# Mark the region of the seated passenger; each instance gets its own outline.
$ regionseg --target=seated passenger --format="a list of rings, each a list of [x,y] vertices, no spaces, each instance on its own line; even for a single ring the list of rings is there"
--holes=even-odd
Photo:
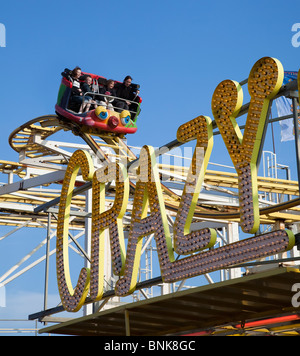
[[[110,79],[107,81],[107,85],[102,88],[99,89],[99,93],[102,94],[106,95],[104,96],[100,96],[99,99],[99,105],[103,106],[108,109],[110,110],[114,110],[113,105],[112,103],[115,101],[116,91],[114,88],[115,83],[114,80]]]
[[[80,83],[79,79],[81,76],[81,68],[77,67],[75,67],[71,72],[70,74],[72,81],[71,95],[70,102],[70,108],[78,111],[78,107],[81,107],[85,100],[83,96],[82,90],[80,87]]]
[[[117,90],[117,95],[118,99],[116,101],[114,105],[119,108],[120,108],[120,111],[124,110],[130,110],[129,107],[133,104],[129,101],[133,101],[139,93],[138,89],[135,93],[134,90],[131,86],[132,81],[132,77],[128,75],[129,76],[126,76],[123,82]],[[124,99],[125,100],[120,100],[120,98]]]
[[[84,100],[80,108],[80,112],[87,112],[90,108],[91,104],[94,104],[96,108],[97,105],[93,98],[92,94],[89,94],[95,91],[94,90],[92,86],[92,77],[89,75],[88,74],[85,78],[85,80],[83,84],[82,82],[81,88],[84,98]],[[89,93],[88,95],[84,95],[85,93]]]

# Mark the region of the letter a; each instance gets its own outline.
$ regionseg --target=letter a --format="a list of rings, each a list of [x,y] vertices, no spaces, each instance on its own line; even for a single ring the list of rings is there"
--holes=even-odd
[[[159,261],[162,274],[164,274],[166,267],[170,261],[174,261],[174,257],[171,239],[159,177],[154,150],[152,146],[144,146],[141,151],[139,162],[140,173],[137,180],[132,211],[131,224],[130,228],[126,255],[126,259],[124,275],[116,284],[116,295],[123,296],[132,293],[135,289],[137,281],[137,276],[140,260],[143,237],[148,235],[154,233],[158,254]],[[147,217],[148,204],[150,208],[150,215]]]

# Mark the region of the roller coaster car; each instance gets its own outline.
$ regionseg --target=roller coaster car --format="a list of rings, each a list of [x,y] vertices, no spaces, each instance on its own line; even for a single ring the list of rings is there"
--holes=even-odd
[[[119,112],[107,109],[103,106],[98,106],[94,109],[84,113],[78,113],[80,105],[71,101],[71,90],[73,83],[72,79],[70,76],[70,70],[66,69],[62,74],[62,79],[55,108],[56,112],[59,116],[80,124],[91,132],[107,131],[118,134],[131,134],[136,132],[137,128],[136,122],[140,111],[140,107],[142,100],[137,94],[130,106],[130,111],[126,110]],[[87,73],[83,73],[79,81],[83,81],[87,75],[92,76],[94,93],[85,93],[92,96],[97,100],[97,96],[106,96],[99,93],[99,89],[107,84],[107,79],[98,75]],[[136,84],[132,84],[133,90],[138,90],[140,86]],[[115,81],[115,90],[121,85],[121,82]]]

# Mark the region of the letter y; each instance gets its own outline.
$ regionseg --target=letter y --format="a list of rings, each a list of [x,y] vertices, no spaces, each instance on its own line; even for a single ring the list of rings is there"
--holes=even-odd
[[[248,88],[251,98],[244,133],[243,135],[236,121],[236,117],[242,105],[243,97],[242,89],[238,82],[230,80],[226,80],[220,83],[215,90],[212,99],[212,110],[214,117],[229,153],[238,175],[241,227],[244,232],[249,233],[255,233],[259,227],[259,212],[257,182],[257,162],[259,158],[259,153],[263,137],[265,125],[267,119],[270,101],[278,92],[282,84],[284,72],[281,63],[276,59],[269,57],[264,57],[255,63],[250,73],[248,80]]]

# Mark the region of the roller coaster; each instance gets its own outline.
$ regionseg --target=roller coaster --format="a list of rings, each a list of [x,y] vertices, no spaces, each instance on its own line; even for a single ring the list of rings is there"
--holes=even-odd
[[[139,152],[141,148],[130,147],[127,143],[126,134],[135,133],[141,108],[141,98],[135,98],[136,110],[133,115],[125,110],[120,113],[100,106],[83,114],[68,108],[71,83],[64,74],[55,109],[57,114],[38,117],[18,127],[9,136],[9,146],[19,154],[20,162],[0,161],[0,171],[8,176],[8,183],[0,186],[0,201],[1,207],[0,224],[15,228],[1,237],[1,241],[21,228],[30,227],[39,227],[47,230],[47,238],[38,247],[47,246],[44,258],[37,260],[16,273],[15,272],[35,251],[29,253],[0,277],[0,284],[5,285],[45,260],[45,289],[44,310],[28,317],[31,321],[37,319],[42,322],[55,322],[54,315],[64,310],[61,306],[49,308],[47,304],[47,281],[50,255],[55,254],[55,249],[50,252],[50,241],[56,234],[57,215],[61,196],[59,188],[63,182],[67,166],[74,151],[79,148],[90,152],[95,168],[104,167],[113,161],[125,162],[130,177],[130,192],[129,201],[133,201],[139,165]],[[193,226],[209,225],[217,229],[219,246],[239,240],[239,229],[240,213],[238,192],[239,180],[236,172],[207,169],[205,175],[203,185],[193,216]],[[159,330],[158,334],[162,335],[166,332],[171,335],[191,331],[207,334],[240,334],[242,329],[244,334],[298,334],[300,329],[295,308],[290,308],[290,299],[285,301],[287,313],[274,308],[275,312],[261,324],[250,324],[261,319],[263,313],[255,309],[254,300],[255,293],[259,296],[259,288],[252,296],[252,302],[248,301],[249,309],[243,308],[243,319],[248,312],[247,325],[231,324],[211,310],[211,315],[216,317],[215,325],[204,323],[202,328],[196,323],[179,328],[163,325],[164,330]],[[300,203],[298,182],[271,176],[260,176],[257,181],[258,185],[261,228],[267,231],[275,226],[290,226],[298,233]],[[284,295],[283,286],[279,286],[280,281],[291,276],[293,281],[297,283],[297,261],[300,257],[296,247],[290,252],[277,255],[268,260],[252,262],[219,271],[224,293],[229,293],[230,286],[240,288],[231,284],[235,279],[247,281],[253,273],[258,279],[259,273],[265,273],[265,280],[274,289],[270,304],[274,307],[275,283],[279,293]],[[78,232],[77,236],[70,235],[70,248],[73,243],[88,265],[88,241],[84,249],[76,240],[84,234],[87,242],[90,233],[91,201],[91,184],[78,175],[72,199],[71,225],[74,231]],[[172,231],[174,224],[174,218],[179,208],[182,192],[188,173],[188,168],[183,165],[158,162],[161,184],[169,225]],[[159,286],[164,299],[170,292],[177,293],[181,298],[192,289],[182,283],[169,285],[164,283],[160,277],[153,278],[150,253],[155,251],[150,237],[144,241],[145,268],[140,270],[140,277],[134,299],[148,302],[153,296],[153,286]],[[112,316],[123,308],[124,329],[128,335],[128,317],[122,301],[116,297],[111,287],[114,279],[108,262],[107,272],[107,285],[103,300],[96,305],[97,312],[104,310],[103,321],[109,323],[105,316],[111,310]],[[45,332],[79,334],[89,334],[84,328],[95,308],[87,304],[84,317],[80,319],[78,331],[64,323],[45,329]],[[157,149],[155,153],[158,160],[184,144],[176,138]],[[281,87],[277,96],[291,96],[298,89],[297,80]],[[116,193],[114,184],[109,183],[106,187],[106,207],[111,206]],[[64,137],[68,133],[81,139],[83,143],[73,143],[55,140],[55,136]],[[276,280],[277,269],[273,276],[263,270],[268,266],[283,266],[279,273],[287,272]],[[125,220],[125,234],[129,230],[132,205],[128,205]],[[110,329],[99,331],[99,335],[108,335],[117,331],[112,325]],[[237,118],[248,112],[250,104],[243,104]],[[203,278],[212,286],[215,282],[210,274],[206,273]],[[105,84],[105,78],[93,75],[93,79]],[[217,124],[212,121],[214,135],[218,135]],[[203,291],[200,286],[197,291],[201,300]],[[144,334],[155,332],[151,329],[144,328]],[[257,304],[261,309],[262,300],[257,300]],[[296,267],[291,272],[286,266]],[[269,123],[280,119],[268,119]],[[239,290],[240,296],[244,293],[241,287]],[[109,309],[117,304],[117,309]],[[272,321],[271,316],[278,319]],[[261,332],[261,325],[265,328]]]

